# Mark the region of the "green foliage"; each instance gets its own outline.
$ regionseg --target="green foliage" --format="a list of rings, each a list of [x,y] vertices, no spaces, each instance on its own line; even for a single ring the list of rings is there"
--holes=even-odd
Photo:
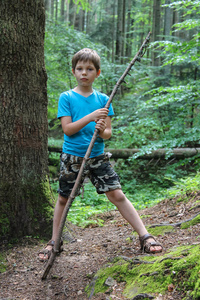
[[[170,158],[173,148],[180,147],[200,147],[200,119],[199,114],[200,110],[199,49],[199,1],[177,1],[168,5],[184,13],[185,19],[173,27],[173,36],[161,40],[157,44],[163,65],[160,69],[149,67],[149,59],[143,58],[141,64],[137,62],[130,72],[132,76],[127,78],[127,84],[123,89],[123,94],[115,96],[113,103],[115,115],[112,121],[113,127],[113,137],[105,143],[108,148],[140,148],[140,152],[127,161],[119,160],[115,167],[120,176],[123,189],[127,196],[134,204],[137,209],[152,205],[164,197],[171,197],[200,187],[197,183],[198,179],[194,179],[193,175],[199,170],[200,164],[199,156],[183,159],[178,161]],[[102,74],[95,83],[94,87],[103,92],[109,94],[126,67],[122,65],[114,65],[107,59],[111,53],[106,46],[95,43],[89,36],[60,24],[49,24],[47,26],[45,44],[45,57],[48,76],[49,114],[50,119],[56,117],[59,94],[63,91],[73,87],[76,83],[71,73],[71,57],[75,52],[84,47],[89,47],[97,50],[102,59]],[[135,50],[140,42],[141,24],[146,24],[147,16],[146,1],[140,1],[135,7],[131,8],[131,13],[135,20],[134,28],[136,33],[133,43]],[[82,219],[88,220],[87,209],[93,210],[92,198],[99,199],[91,189],[87,196],[90,200],[91,204],[84,204],[85,199],[78,198],[74,203],[74,209],[77,209],[73,218],[80,213],[81,217],[77,217],[76,224]],[[154,160],[150,161],[137,159],[139,156],[164,147],[167,151],[166,160]],[[98,23],[99,28],[104,35],[106,26],[110,23],[110,19],[106,20],[102,19]],[[171,68],[169,74],[165,75],[165,69],[168,64]],[[98,42],[101,41],[102,36],[97,36]],[[178,35],[179,31],[188,33]],[[106,205],[102,202],[101,204],[95,203],[95,205]],[[53,140],[48,141],[53,144]]]
[[[189,193],[191,193],[200,190],[200,174],[198,171],[194,176],[190,176],[183,178],[178,179],[180,180],[174,180],[173,182],[174,186],[168,189],[164,192],[166,198],[172,198],[179,195],[181,200],[183,198],[180,196],[183,196]]]
[[[72,222],[72,223],[82,227],[86,227],[92,224],[96,224],[98,226],[102,226],[104,221],[100,218],[95,216],[102,213],[108,211],[115,209],[115,206],[107,200],[106,196],[103,194],[97,194],[95,189],[91,183],[88,183],[84,185],[84,189],[79,196],[77,196],[72,205],[69,212],[68,216],[68,220]],[[51,184],[54,193],[56,193],[58,184],[55,182]]]
[[[68,90],[76,86],[76,81],[71,71],[71,59],[74,54],[81,49],[86,47],[91,48],[97,51],[101,58],[101,74],[97,81],[94,84],[94,88],[108,94],[111,92],[113,86],[116,82],[122,69],[121,65],[117,67],[106,59],[109,50],[104,45],[95,43],[89,37],[89,36],[59,23],[58,24],[46,23],[45,44],[45,63],[48,76],[48,96],[49,100],[48,111],[48,117],[50,120],[56,118],[57,112],[57,107],[59,96],[63,91]]]

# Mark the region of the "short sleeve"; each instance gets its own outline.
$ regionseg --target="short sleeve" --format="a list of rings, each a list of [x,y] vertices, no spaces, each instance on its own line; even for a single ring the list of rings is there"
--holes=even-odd
[[[58,105],[58,109],[57,118],[60,118],[66,116],[71,116],[70,107],[69,94],[68,96],[66,92],[65,92],[61,94],[59,100]]]
[[[113,116],[114,114],[114,110],[113,109],[112,102],[109,107],[108,117],[109,116]],[[104,101],[104,108],[106,104],[109,99],[109,98],[106,94],[102,94]]]

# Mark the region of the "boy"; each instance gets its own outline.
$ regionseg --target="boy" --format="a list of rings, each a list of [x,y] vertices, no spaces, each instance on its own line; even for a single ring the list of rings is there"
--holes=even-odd
[[[61,218],[65,205],[75,182],[80,167],[94,132],[95,128],[99,130],[99,134],[93,148],[84,170],[84,176],[88,176],[96,188],[98,193],[105,193],[107,197],[118,209],[122,215],[130,224],[137,233],[138,233],[142,250],[148,253],[156,253],[162,251],[162,247],[147,231],[143,223],[135,209],[131,203],[126,197],[122,191],[118,176],[112,168],[110,164],[108,154],[104,153],[104,139],[109,139],[112,133],[111,124],[111,118],[114,114],[111,104],[109,109],[104,108],[109,97],[92,89],[92,85],[94,81],[100,74],[100,58],[96,52],[88,48],[84,48],[75,54],[72,59],[72,72],[77,81],[77,86],[73,89],[61,94],[59,101],[57,117],[61,119],[61,123],[64,134],[64,138],[63,151],[61,155],[61,162],[59,184],[59,194],[54,213],[52,238],[47,245],[39,254],[40,261],[43,261],[49,258],[56,239]]]

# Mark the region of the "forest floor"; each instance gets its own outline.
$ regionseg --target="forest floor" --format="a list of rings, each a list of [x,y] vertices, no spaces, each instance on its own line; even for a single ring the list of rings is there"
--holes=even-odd
[[[26,238],[21,244],[14,247],[6,252],[6,259],[8,264],[7,271],[0,275],[0,300],[6,300],[25,299],[29,300],[70,299],[79,299],[83,300],[90,299],[94,300],[121,299],[127,299],[123,294],[125,283],[117,283],[106,292],[88,297],[85,291],[86,286],[92,282],[92,278],[99,269],[117,256],[125,256],[131,258],[137,257],[143,255],[140,250],[138,238],[134,238],[133,231],[127,223],[116,210],[102,214],[99,218],[104,219],[104,227],[98,227],[80,228],[71,224],[66,226],[71,230],[71,238],[68,233],[64,233],[64,246],[65,250],[56,259],[53,266],[48,275],[46,280],[40,280],[44,271],[45,264],[38,260],[38,252],[46,245],[36,239]],[[199,200],[200,202],[200,192],[189,196],[189,201],[177,202],[176,198],[169,200],[167,199],[153,207],[138,212],[143,218],[145,225],[167,223],[172,224],[185,221],[199,213],[200,209]],[[157,240],[164,246],[164,253],[169,252],[171,248],[175,248],[181,245],[200,244],[200,224],[197,224],[187,229],[181,229],[180,226],[175,226],[173,231],[157,236]],[[154,295],[157,300],[183,299],[183,294],[175,288],[168,292],[167,286],[165,295]]]

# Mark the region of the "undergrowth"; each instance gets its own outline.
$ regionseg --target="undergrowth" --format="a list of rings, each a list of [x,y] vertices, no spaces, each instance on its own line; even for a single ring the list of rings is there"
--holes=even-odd
[[[85,227],[91,224],[103,225],[103,219],[94,217],[104,212],[116,209],[114,205],[110,202],[104,194],[98,195],[95,189],[90,182],[84,185],[84,192],[82,189],[80,195],[76,197],[70,209],[68,216],[68,220],[75,224],[79,226]],[[133,204],[136,209],[138,210],[155,205],[157,203],[162,200],[166,198],[172,199],[173,197],[178,196],[177,201],[181,200],[186,194],[186,199],[188,193],[194,192],[200,190],[200,175],[199,171],[196,175],[188,177],[182,178],[174,182],[174,186],[167,189],[159,188],[155,189],[150,185],[140,185],[140,189],[136,190],[134,194],[127,192],[126,191],[126,195]],[[56,193],[58,187],[58,183],[54,181],[51,185],[54,192]]]
[[[200,159],[197,157],[183,159],[182,160],[174,161],[172,165],[166,160],[153,161],[141,160],[140,159],[134,160],[131,158],[127,160],[120,159],[114,164],[114,168],[119,175],[123,191],[127,197],[133,204],[137,211],[154,205],[166,198],[171,199],[176,196],[178,201],[183,201],[183,199],[187,199],[187,194],[193,192],[200,190],[200,173],[198,172],[200,165]],[[97,194],[95,189],[90,182],[84,185],[84,192],[81,190],[81,195],[75,198],[67,218],[74,224],[84,227],[94,223],[100,226],[103,226],[103,220],[94,216],[103,212],[115,209],[115,206],[107,200],[106,196]],[[51,178],[56,177],[58,180],[59,154],[53,154],[49,155],[53,164],[50,170],[53,174],[50,175]],[[62,141],[51,138],[48,143],[53,146],[57,146],[61,147]],[[57,193],[58,183],[52,180],[52,187],[55,193]]]

